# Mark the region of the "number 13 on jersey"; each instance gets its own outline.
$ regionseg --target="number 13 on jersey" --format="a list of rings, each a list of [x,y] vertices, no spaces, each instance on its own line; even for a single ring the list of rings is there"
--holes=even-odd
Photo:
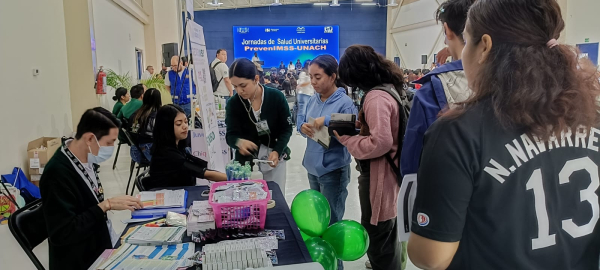
[[[600,208],[597,194],[595,193],[600,185],[598,170],[598,166],[588,157],[581,158],[567,161],[559,173],[559,185],[568,184],[570,176],[575,172],[583,169],[589,173],[591,181],[587,188],[580,191],[580,201],[589,203],[592,210],[592,216],[588,222],[580,226],[576,225],[572,219],[562,220],[562,229],[575,239],[592,233],[600,216]],[[556,234],[550,234],[548,213],[546,207],[546,198],[543,183],[541,169],[536,169],[526,184],[526,190],[533,190],[535,211],[538,227],[538,237],[532,240],[532,250],[548,247],[556,244]]]

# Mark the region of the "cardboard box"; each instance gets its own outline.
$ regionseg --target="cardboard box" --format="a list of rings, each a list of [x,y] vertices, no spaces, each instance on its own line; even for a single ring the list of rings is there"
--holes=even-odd
[[[41,175],[31,175],[30,178],[30,182],[31,182],[35,185],[39,187],[39,183],[41,178]]]
[[[27,149],[28,150],[29,166],[29,175],[42,175],[44,167],[48,162],[61,145],[61,139],[52,137],[43,137],[30,142],[29,143]]]

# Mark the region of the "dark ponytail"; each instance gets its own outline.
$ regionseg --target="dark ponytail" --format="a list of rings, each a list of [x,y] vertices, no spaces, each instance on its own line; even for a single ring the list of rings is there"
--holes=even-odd
[[[479,44],[483,35],[489,35],[493,42],[488,58],[474,74],[475,76],[469,83],[473,89],[473,96],[446,113],[443,117],[456,117],[482,100],[489,99],[494,113],[505,129],[521,129],[544,140],[554,135],[559,135],[568,128],[574,131],[581,126],[589,127],[597,125],[600,121],[600,107],[597,100],[600,94],[600,83],[596,67],[586,58],[579,59],[577,49],[566,45],[552,45],[549,41],[555,41],[565,26],[559,5],[555,0],[532,0],[524,1],[502,0],[477,0],[468,12],[468,25],[465,31],[468,35],[468,43]]]
[[[114,96],[111,98],[115,101],[120,101],[122,96],[125,96],[127,93],[127,89],[123,87],[119,87],[115,92],[115,96]]]

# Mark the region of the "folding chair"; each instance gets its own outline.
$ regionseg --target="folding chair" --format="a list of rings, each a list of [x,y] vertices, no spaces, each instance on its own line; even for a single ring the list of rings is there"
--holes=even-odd
[[[150,177],[149,171],[151,170],[149,169],[147,169],[137,176],[136,177],[135,183],[139,191],[146,191],[147,189],[145,188],[144,181]]]
[[[130,146],[131,146],[127,140],[122,140],[124,133],[123,135],[121,131],[119,134],[119,141],[116,154],[114,159],[113,166],[113,170],[115,170],[118,157],[120,151],[121,145],[126,144],[127,144]],[[121,121],[122,123],[122,127],[128,127],[129,125],[127,120],[126,119],[122,119]]]
[[[45,218],[43,214],[42,204],[42,200],[38,199],[11,214],[8,224],[9,229],[15,238],[37,269],[45,270],[45,269],[33,252],[33,249],[47,239],[48,237]]]
[[[127,129],[122,127],[121,129],[129,142],[132,148],[134,147],[138,150],[141,155],[141,159],[140,162],[135,161],[132,156],[130,168],[130,174],[125,192],[125,194],[129,194],[128,192],[130,184],[131,184],[131,179],[133,175],[133,171],[137,163],[137,168],[136,177],[138,176],[141,168],[145,169],[149,167],[150,163],[145,157],[141,150],[132,138],[131,134],[127,130]],[[131,194],[132,196],[135,188],[135,182],[132,186]]]

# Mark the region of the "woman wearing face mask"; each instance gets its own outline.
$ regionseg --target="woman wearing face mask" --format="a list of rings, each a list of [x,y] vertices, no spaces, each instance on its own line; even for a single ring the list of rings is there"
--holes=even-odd
[[[119,87],[115,92],[115,96],[113,96],[112,100],[117,101],[114,106],[112,111],[113,115],[117,116],[121,110],[122,107],[130,100],[130,96],[127,89],[123,87]]]
[[[230,100],[226,107],[226,116],[227,132],[226,137],[228,145],[236,150],[235,160],[243,164],[254,159],[271,161],[270,165],[259,164],[265,180],[276,181],[285,195],[286,170],[285,163],[289,159],[290,150],[287,146],[293,130],[291,116],[287,100],[279,90],[269,88],[259,84],[259,76],[254,64],[249,59],[238,59],[231,66],[229,72],[230,79],[237,92]]]
[[[314,59],[309,67],[309,72],[311,83],[316,93],[308,101],[304,111],[298,114],[298,130],[304,136],[312,137],[317,130],[324,126],[328,126],[332,113],[352,114],[357,115],[357,109],[351,98],[347,96],[346,91],[339,82],[338,69],[338,63],[332,55],[320,55]],[[308,139],[303,165],[308,170],[308,177],[311,189],[319,191],[326,197],[331,206],[331,220],[332,224],[342,219],[345,211],[345,202],[348,194],[347,187],[350,181],[350,169],[351,157],[347,149],[335,138],[331,138],[329,147],[325,148],[314,140]],[[309,118],[315,118],[314,124],[309,123]]]
[[[186,140],[188,136],[188,121],[183,109],[176,105],[170,104],[162,107],[157,111],[153,132],[154,142],[152,148],[152,156],[150,170],[150,178],[144,182],[145,189],[186,186],[195,186],[197,177],[213,181],[226,181],[227,177],[224,173],[213,171],[207,169],[207,162],[192,155],[186,152]]]
[[[141,202],[136,198],[129,196],[120,196],[105,200],[102,185],[97,173],[98,164],[110,158],[113,152],[119,129],[119,122],[112,113],[105,109],[98,107],[85,111],[78,125],[75,138],[63,138],[61,147],[48,162],[40,181],[40,188],[43,204],[43,210],[49,237],[49,263],[50,269],[87,269],[105,249],[112,249],[118,240],[118,236],[113,229],[106,212],[110,210],[133,210],[142,208]]]

